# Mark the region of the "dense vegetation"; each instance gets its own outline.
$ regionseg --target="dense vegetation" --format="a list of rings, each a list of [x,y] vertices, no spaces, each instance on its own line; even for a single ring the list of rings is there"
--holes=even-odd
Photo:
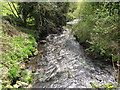
[[[118,2],[115,3],[111,2],[100,2],[92,3],[94,2],[87,3],[83,2],[85,3],[79,3],[77,9],[74,10],[73,16],[77,18],[79,18],[82,20],[79,23],[73,26],[74,34],[79,40],[81,44],[83,44],[87,45],[86,50],[96,53],[102,56],[104,56],[111,57],[111,61],[109,61],[109,62],[113,61],[117,63],[120,64],[118,58],[119,60],[120,55],[119,46],[118,44],[120,43],[120,9],[120,3]],[[120,78],[120,77],[118,77],[118,81]],[[119,64],[118,66],[119,69]]]
[[[73,25],[72,27],[74,35],[75,35],[80,43],[83,44],[87,45],[86,50],[96,53],[102,56],[110,57],[113,62],[118,63],[117,65],[119,66],[120,62],[119,61],[119,52],[120,34],[120,25],[119,27],[120,21],[120,3],[118,2],[114,3],[110,2],[98,2],[92,3],[94,2],[73,3],[63,2],[65,3],[56,2],[52,2],[48,3],[44,2],[40,3],[41,2],[4,2],[3,5],[2,10],[3,18],[2,16],[3,21],[2,28],[2,35],[1,33],[3,46],[1,55],[2,60],[0,66],[1,70],[5,70],[7,72],[0,73],[1,78],[0,83],[0,88],[3,87],[14,88],[27,87],[31,87],[32,80],[34,76],[34,74],[26,70],[20,70],[23,69],[25,62],[24,64],[25,59],[27,59],[31,56],[36,55],[37,49],[36,51],[37,43],[36,41],[39,41],[45,38],[48,34],[53,33],[60,33],[62,30],[62,26],[66,26],[66,22],[78,18],[76,19],[81,19],[78,24]],[[118,73],[120,69],[119,68],[118,66]],[[119,81],[120,77],[119,77],[118,78],[118,83]],[[21,61],[22,65],[20,63]],[[117,75],[120,76],[119,74]]]
[[[63,25],[66,25],[66,19],[67,9],[69,5],[69,3],[61,3],[55,2],[57,3],[52,3],[26,2],[15,2],[17,3],[11,2],[4,2],[2,6],[2,15],[3,13],[2,21],[3,19],[2,26],[2,50],[1,57],[0,57],[2,60],[0,64],[0,69],[2,70],[2,74],[1,72],[0,75],[2,78],[0,80],[0,89],[1,87],[6,88],[16,88],[31,87],[33,82],[32,81],[34,77],[34,73],[24,68],[26,67],[25,64],[26,61],[30,59],[28,58],[35,55],[39,52],[36,50],[37,44],[36,40],[37,41],[40,41],[40,39],[44,39],[44,37],[51,33],[60,33]],[[4,71],[5,69],[5,73]]]
[[[6,19],[10,21],[11,23],[15,25],[29,28],[34,28],[32,29],[38,30],[37,33],[41,32],[41,36],[47,36],[47,34],[52,33],[56,33],[60,32],[60,31],[62,27],[62,26],[66,24],[66,19],[67,9],[69,5],[69,3],[58,3],[60,2],[53,3],[49,3],[41,2],[43,3],[35,2],[30,2],[16,3],[10,2],[12,3],[8,3],[9,6],[12,13],[8,13],[8,17]],[[3,5],[3,6],[7,8],[7,7]]]
[[[0,79],[4,80],[1,82],[4,88],[5,87],[11,88],[15,87],[14,88],[22,87],[24,86],[19,85],[23,83],[27,85],[25,86],[24,87],[28,87],[28,83],[29,85],[32,81],[34,74],[29,72],[26,70],[24,70],[25,66],[24,67],[25,61],[23,61],[29,57],[29,56],[33,56],[35,54],[32,54],[36,51],[35,47],[36,49],[37,44],[33,36],[28,34],[26,34],[20,31],[17,31],[16,28],[15,28],[8,23],[10,22],[4,21],[3,22],[3,23],[2,27],[3,25],[2,42],[3,45],[1,50],[2,50],[1,54],[3,55],[0,58],[2,58],[1,64],[0,65],[2,72],[0,75],[1,76],[3,77]]]

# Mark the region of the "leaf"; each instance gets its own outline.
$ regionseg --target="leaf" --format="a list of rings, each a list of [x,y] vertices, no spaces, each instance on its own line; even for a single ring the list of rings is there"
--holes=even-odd
[[[33,54],[36,55],[39,53],[37,49]]]
[[[44,40],[39,41],[45,43],[48,41]]]
[[[90,85],[95,88],[98,88],[98,86],[91,82],[90,81]]]

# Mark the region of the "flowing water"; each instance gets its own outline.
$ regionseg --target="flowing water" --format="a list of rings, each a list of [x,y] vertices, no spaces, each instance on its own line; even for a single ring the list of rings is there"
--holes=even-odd
[[[47,42],[45,45],[39,46],[39,55],[35,57],[34,57],[31,59],[37,63],[34,63],[36,71],[35,74],[35,80],[34,78],[35,83],[33,87],[38,88],[91,88],[90,82],[97,84],[110,83],[114,85],[117,85],[115,79],[112,74],[113,70],[111,65],[110,65],[105,62],[100,61],[102,60],[93,60],[85,54],[85,53],[82,47],[76,40],[76,38],[71,34],[71,30],[65,28],[65,29],[62,34],[58,35],[59,34],[52,34],[46,37]]]

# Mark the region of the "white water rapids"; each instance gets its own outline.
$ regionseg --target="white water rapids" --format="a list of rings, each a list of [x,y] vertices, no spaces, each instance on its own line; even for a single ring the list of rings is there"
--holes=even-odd
[[[110,65],[105,62],[98,60],[93,60],[85,54],[85,53],[82,47],[76,40],[76,38],[71,34],[71,30],[67,29],[65,29],[62,34],[58,35],[59,34],[52,34],[46,37],[47,42],[44,46],[44,50],[40,50],[40,54],[33,59],[34,60],[38,63],[36,63],[36,67],[35,80],[34,78],[35,83],[33,87],[38,88],[91,88],[90,82],[94,83],[97,85],[105,83],[110,83],[114,85],[118,85],[117,84],[112,74],[113,70],[111,65]],[[44,52],[45,52],[45,54],[41,54]]]

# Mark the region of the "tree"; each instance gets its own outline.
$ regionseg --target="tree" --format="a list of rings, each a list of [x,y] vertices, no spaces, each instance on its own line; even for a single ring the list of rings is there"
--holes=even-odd
[[[76,16],[78,16],[82,17],[82,21],[81,21],[76,25],[74,25],[75,34],[79,40],[83,43],[88,43],[90,44],[89,48],[86,49],[89,51],[94,52],[98,53],[98,54],[103,56],[110,57],[114,58],[114,62],[118,65],[118,83],[120,83],[120,55],[119,57],[120,50],[119,52],[120,45],[119,47],[120,39],[119,37],[120,33],[120,20],[119,22],[120,16],[120,2],[94,2],[87,3],[89,2],[80,3],[80,8],[75,12],[81,12]]]

